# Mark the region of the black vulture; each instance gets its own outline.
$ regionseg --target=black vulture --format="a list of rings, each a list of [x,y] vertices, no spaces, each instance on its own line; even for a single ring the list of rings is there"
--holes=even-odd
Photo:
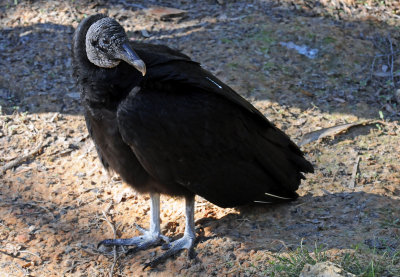
[[[74,74],[80,87],[82,104],[88,130],[104,167],[118,173],[124,181],[140,193],[149,193],[151,198],[151,218],[149,230],[139,229],[144,235],[128,239],[103,240],[102,245],[133,245],[138,250],[158,245],[164,240],[169,248],[164,254],[146,265],[154,266],[183,249],[188,249],[192,255],[195,240],[194,211],[194,196],[198,195],[221,207],[234,207],[256,202],[267,203],[293,200],[298,197],[297,190],[305,172],[313,172],[313,166],[304,158],[302,153],[289,137],[270,122],[253,106],[228,86],[187,56],[166,46],[129,41],[123,27],[113,19],[101,14],[88,17],[82,21],[75,32],[73,40],[73,60]],[[183,237],[171,243],[160,231],[160,194],[184,197],[186,205],[186,223]]]

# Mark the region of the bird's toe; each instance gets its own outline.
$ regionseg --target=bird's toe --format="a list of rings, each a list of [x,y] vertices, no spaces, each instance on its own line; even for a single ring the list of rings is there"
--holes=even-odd
[[[129,253],[137,252],[137,251],[146,249],[160,245],[162,241],[169,242],[169,238],[158,233],[148,231],[144,229],[139,226],[141,229],[138,228],[143,235],[135,237],[124,239],[107,239],[102,241],[98,244],[98,248],[103,245],[104,246],[134,246],[133,248],[129,249]]]
[[[195,238],[194,236],[186,235],[186,233],[183,237],[171,243],[165,244],[163,245],[163,249],[168,249],[165,253],[153,260],[148,263],[145,264],[144,269],[148,267],[154,267],[161,263],[170,257],[171,257],[178,253],[182,250],[187,249],[188,251],[188,257],[192,259],[196,256],[194,249],[195,243]]]

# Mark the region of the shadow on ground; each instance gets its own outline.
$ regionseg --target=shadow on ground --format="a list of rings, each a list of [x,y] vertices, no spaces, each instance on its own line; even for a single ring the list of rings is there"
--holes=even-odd
[[[384,84],[387,79],[371,78],[371,65],[374,57],[381,50],[376,47],[379,38],[384,38],[393,27],[383,22],[363,21],[315,17],[315,14],[296,12],[277,6],[272,3],[265,5],[264,10],[252,14],[252,5],[238,17],[221,16],[229,8],[208,3],[215,10],[219,11],[218,15],[205,14],[200,18],[191,12],[181,21],[161,22],[130,9],[115,15],[127,29],[132,38],[148,42],[162,43],[181,50],[206,67],[244,96],[254,101],[266,101],[278,102],[281,106],[298,107],[302,111],[316,108],[326,114],[351,114],[358,117],[371,118],[379,117],[378,111],[384,109],[385,104],[393,102],[393,90]],[[3,113],[9,114],[18,109],[22,112],[27,111],[31,113],[56,112],[70,114],[80,114],[78,87],[75,86],[71,71],[70,45],[74,28],[69,25],[54,24],[49,22],[14,28],[4,28],[0,31],[1,69],[3,73],[0,79],[0,99]],[[292,42],[298,45],[305,45],[318,51],[316,59],[311,59],[281,45],[281,42]],[[153,30],[149,30],[151,38],[146,38],[141,35],[141,26],[150,25]],[[373,70],[379,71],[383,61],[377,58]],[[108,7],[111,13],[119,5],[110,3]],[[101,11],[105,4],[101,3],[97,10]],[[398,39],[393,32],[392,37],[394,42]],[[76,3],[74,8],[80,7],[83,3]],[[385,116],[392,116],[393,109]]]
[[[395,216],[399,214],[399,201],[384,196],[362,192],[352,192],[348,193],[336,193],[320,196],[306,195],[291,203],[269,206],[242,207],[238,213],[229,213],[218,219],[212,217],[202,217],[198,212],[196,226],[204,229],[203,237],[197,245],[198,259],[187,263],[185,254],[179,255],[177,264],[170,259],[165,265],[161,265],[152,271],[158,272],[181,266],[197,264],[201,273],[207,271],[207,265],[212,262],[224,265],[253,259],[249,253],[260,255],[267,252],[279,254],[288,253],[296,249],[300,242],[311,251],[317,245],[323,245],[323,251],[352,249],[361,244],[366,245],[376,250],[398,249],[399,245],[398,235],[395,231],[399,227]],[[0,212],[3,226],[9,226],[8,231],[18,233],[16,241],[20,248],[16,250],[15,259],[39,262],[36,256],[20,254],[26,249],[40,255],[40,264],[53,259],[82,261],[97,260],[103,257],[96,249],[96,243],[110,236],[111,232],[99,216],[99,201],[70,201],[60,205],[60,201],[52,201],[49,196],[37,197],[43,193],[31,188],[16,193],[4,186],[0,190],[1,199]],[[113,216],[117,222],[120,212],[126,213],[119,224],[118,237],[126,237],[137,235],[132,226],[136,220],[144,226],[148,226],[149,215],[141,215],[139,219],[134,211],[116,210]],[[122,272],[127,268],[138,270],[149,259],[163,252],[159,247],[131,255],[121,257],[119,267]],[[168,225],[176,224],[174,219],[169,222],[163,222],[164,230],[170,231]],[[184,226],[183,218],[173,214],[178,225]],[[47,244],[47,252],[34,250],[42,244]],[[22,230],[15,229],[11,226],[28,226]],[[176,235],[181,232],[182,228],[175,228],[174,233]],[[131,200],[126,200],[126,205],[134,205]],[[54,252],[50,249],[56,246],[59,250]]]

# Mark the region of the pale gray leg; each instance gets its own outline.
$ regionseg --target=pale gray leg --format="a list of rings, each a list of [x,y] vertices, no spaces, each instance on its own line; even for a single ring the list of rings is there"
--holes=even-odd
[[[155,246],[160,244],[162,240],[169,244],[169,238],[165,236],[161,235],[160,224],[160,193],[151,193],[150,196],[151,203],[150,206],[151,217],[150,222],[150,229],[146,230],[137,224],[135,224],[136,228],[144,235],[127,239],[109,239],[101,241],[98,246],[102,245],[109,246],[136,246],[133,252],[140,250],[146,249],[150,247]]]
[[[150,262],[145,265],[145,267],[154,267],[162,262],[168,258],[176,254],[184,249],[188,249],[188,254],[190,258],[194,258],[195,254],[194,250],[194,246],[196,237],[195,231],[194,216],[194,196],[185,198],[186,216],[185,232],[183,237],[169,244],[169,248],[164,254]]]

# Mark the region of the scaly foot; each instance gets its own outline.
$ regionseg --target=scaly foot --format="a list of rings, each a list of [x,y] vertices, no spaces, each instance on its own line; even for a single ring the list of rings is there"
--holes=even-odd
[[[136,228],[144,235],[126,239],[108,239],[101,241],[98,245],[99,248],[101,245],[108,246],[137,246],[134,248],[129,250],[129,252],[136,252],[140,250],[144,250],[161,244],[161,240],[169,244],[170,240],[168,237],[162,235],[158,232],[154,231],[149,231],[143,228],[137,224],[135,224]]]

